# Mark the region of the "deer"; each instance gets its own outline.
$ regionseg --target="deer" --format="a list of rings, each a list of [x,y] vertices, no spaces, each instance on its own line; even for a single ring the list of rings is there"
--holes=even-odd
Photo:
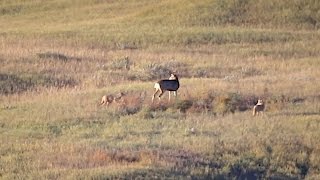
[[[159,101],[161,100],[161,96],[163,95],[165,91],[169,91],[169,101],[170,103],[170,98],[172,90],[174,92],[174,96],[177,97],[177,90],[179,89],[180,85],[178,77],[176,74],[172,74],[172,72],[169,78],[170,79],[164,79],[159,81],[154,84],[155,91],[152,98],[152,104],[154,101],[154,99],[156,95],[157,95],[159,91],[161,93],[158,95]]]
[[[265,108],[265,104],[264,104],[263,100],[259,99],[258,100],[257,104],[253,107],[253,116],[257,115],[262,114]]]
[[[119,103],[122,99],[125,94],[122,92],[119,93],[115,95],[110,94],[108,95],[104,95],[101,100],[100,105],[101,106],[105,105],[106,104],[108,106],[113,102]]]

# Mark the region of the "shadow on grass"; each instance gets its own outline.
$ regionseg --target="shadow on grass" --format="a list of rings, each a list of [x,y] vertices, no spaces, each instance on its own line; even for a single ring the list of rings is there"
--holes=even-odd
[[[72,60],[81,61],[81,59],[79,58],[68,56],[65,55],[61,53],[53,52],[46,52],[42,53],[37,53],[37,55],[40,59],[51,60],[56,60],[60,61],[65,62]]]
[[[319,116],[320,114],[320,112],[278,112],[280,113],[276,113],[270,116]]]

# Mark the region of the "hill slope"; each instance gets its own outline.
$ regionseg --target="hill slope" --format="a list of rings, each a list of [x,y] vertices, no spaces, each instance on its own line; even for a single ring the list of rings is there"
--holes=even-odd
[[[318,29],[320,20],[320,6],[318,1],[310,0],[306,1],[300,0],[295,1],[285,0],[280,2],[276,0],[267,1],[261,0],[223,0],[189,1],[177,0],[149,1],[145,0],[115,1],[86,1],[82,0],[74,1],[63,0],[45,1],[31,1],[27,2],[14,0],[12,1],[3,1],[0,10],[0,23],[5,25],[0,30],[1,34],[22,36],[26,38],[35,38],[76,39],[80,41],[96,42],[109,45],[120,42],[138,45],[172,43],[178,44],[203,43],[250,42],[259,42],[272,39],[288,38],[285,32],[291,29]],[[260,30],[272,28],[279,29],[276,34]],[[249,32],[244,29],[251,28]]]

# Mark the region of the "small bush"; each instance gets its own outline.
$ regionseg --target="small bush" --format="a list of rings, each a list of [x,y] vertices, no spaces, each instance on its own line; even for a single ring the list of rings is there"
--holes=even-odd
[[[215,113],[221,114],[223,115],[227,113],[233,113],[236,111],[245,111],[252,108],[257,102],[258,97],[257,97],[253,95],[241,95],[237,93],[230,93],[226,94],[218,95],[214,96],[212,104],[213,105],[212,108]]]
[[[138,49],[138,45],[134,42],[119,42],[121,43],[116,43],[116,47],[121,50],[132,49]]]
[[[67,61],[68,59],[68,57],[62,54],[54,52],[46,52],[44,53],[39,53],[37,54],[40,59],[49,59],[58,60]]]
[[[200,77],[213,78],[211,77],[217,78],[221,78],[227,75],[226,73],[227,71],[221,68],[213,67],[200,67],[196,68],[192,73],[192,76],[195,77]]]
[[[232,175],[230,176],[236,177],[239,179],[260,179],[266,176],[266,169],[269,167],[264,167],[261,162],[261,160],[253,156],[246,156],[242,157],[238,160],[232,164],[231,163],[229,168],[230,170],[229,174]]]
[[[268,107],[268,110],[272,111],[276,111],[281,109],[288,104],[289,101],[290,103],[290,99],[287,97],[283,95],[273,95],[269,97],[268,98],[266,103]]]
[[[146,66],[144,70],[145,70],[146,74],[148,74],[151,80],[152,79],[160,79],[165,77],[169,77],[171,71],[172,70],[167,67],[160,64],[150,64]]]
[[[18,14],[23,10],[23,6],[21,5],[15,5],[13,6],[8,6],[0,7],[0,15],[14,15]]]
[[[130,60],[128,56],[126,56],[126,57],[118,59],[112,61],[110,65],[110,68],[114,70],[130,70],[130,68],[133,64],[131,60]]]
[[[0,74],[0,94],[10,94],[17,93],[25,91],[34,87],[35,85],[31,80],[27,81],[22,79],[15,75],[5,74]]]
[[[152,112],[151,108],[147,107],[143,107],[139,113],[139,116],[144,119],[150,119],[154,118],[154,116]]]
[[[140,155],[140,153],[131,151],[121,150],[114,151],[110,151],[99,149],[98,149],[92,152],[89,152],[87,156],[86,161],[87,162],[89,167],[97,167],[106,166],[112,164],[121,164],[136,163],[140,161],[141,160]]]
[[[169,107],[169,105],[165,103],[160,103],[156,104],[152,104],[149,108],[150,108],[150,111],[164,111],[168,109]]]
[[[185,73],[184,70],[186,66],[186,64],[176,61],[170,61],[168,62],[167,62],[160,64],[153,63],[149,64],[143,68],[144,70],[144,74],[146,74],[150,81],[151,80],[156,79],[169,78],[171,72],[178,72],[178,74]]]
[[[215,97],[213,104],[213,108],[214,112],[218,113],[223,115],[227,113],[233,113],[239,108],[237,107],[240,101],[240,97],[238,94],[232,93],[228,93],[230,94],[225,94]]]
[[[251,67],[242,67],[241,70],[241,76],[244,77],[248,77],[257,76],[262,74],[260,71],[255,68]]]
[[[219,13],[220,16],[215,18],[216,22],[224,24],[243,24],[245,20],[247,9],[248,11],[249,0],[238,0],[236,1],[217,1],[216,6],[216,13]]]
[[[119,111],[118,109],[117,113],[123,116],[127,115],[131,115],[135,114],[140,111],[141,107],[134,107],[124,106],[120,106]]]
[[[212,100],[208,99],[197,99],[199,100],[194,100],[191,107],[188,110],[188,112],[193,113],[198,113],[207,112],[212,110]]]
[[[37,74],[33,75],[29,75],[19,76],[7,74],[0,74],[0,94],[7,94],[20,93],[25,91],[32,90],[39,86],[48,87],[56,87],[60,88],[65,87],[71,87],[76,85],[77,83],[75,80],[69,77],[60,77],[58,78],[45,75],[39,75]]]
[[[180,112],[185,113],[188,109],[192,107],[193,103],[193,101],[191,100],[181,100],[177,101],[174,105],[174,107],[180,111]]]

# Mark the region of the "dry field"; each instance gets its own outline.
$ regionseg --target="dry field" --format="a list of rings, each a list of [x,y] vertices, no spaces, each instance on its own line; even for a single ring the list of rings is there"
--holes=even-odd
[[[319,3],[311,1],[295,1],[291,4],[280,3],[275,6],[261,0],[256,5],[253,1],[223,0],[190,1],[184,4],[182,0],[166,1],[72,1],[61,0],[43,1],[4,1],[0,5],[0,24],[6,24],[0,28],[0,179],[320,179],[320,60]],[[154,81],[169,77],[171,70],[178,74],[181,86],[175,99],[168,103],[168,93],[164,94],[161,102],[151,103]],[[98,106],[104,94],[116,94],[124,91],[123,101],[105,106]],[[260,116],[252,117],[252,108],[260,97],[266,102],[265,112]],[[307,10],[298,10],[300,6]]]

